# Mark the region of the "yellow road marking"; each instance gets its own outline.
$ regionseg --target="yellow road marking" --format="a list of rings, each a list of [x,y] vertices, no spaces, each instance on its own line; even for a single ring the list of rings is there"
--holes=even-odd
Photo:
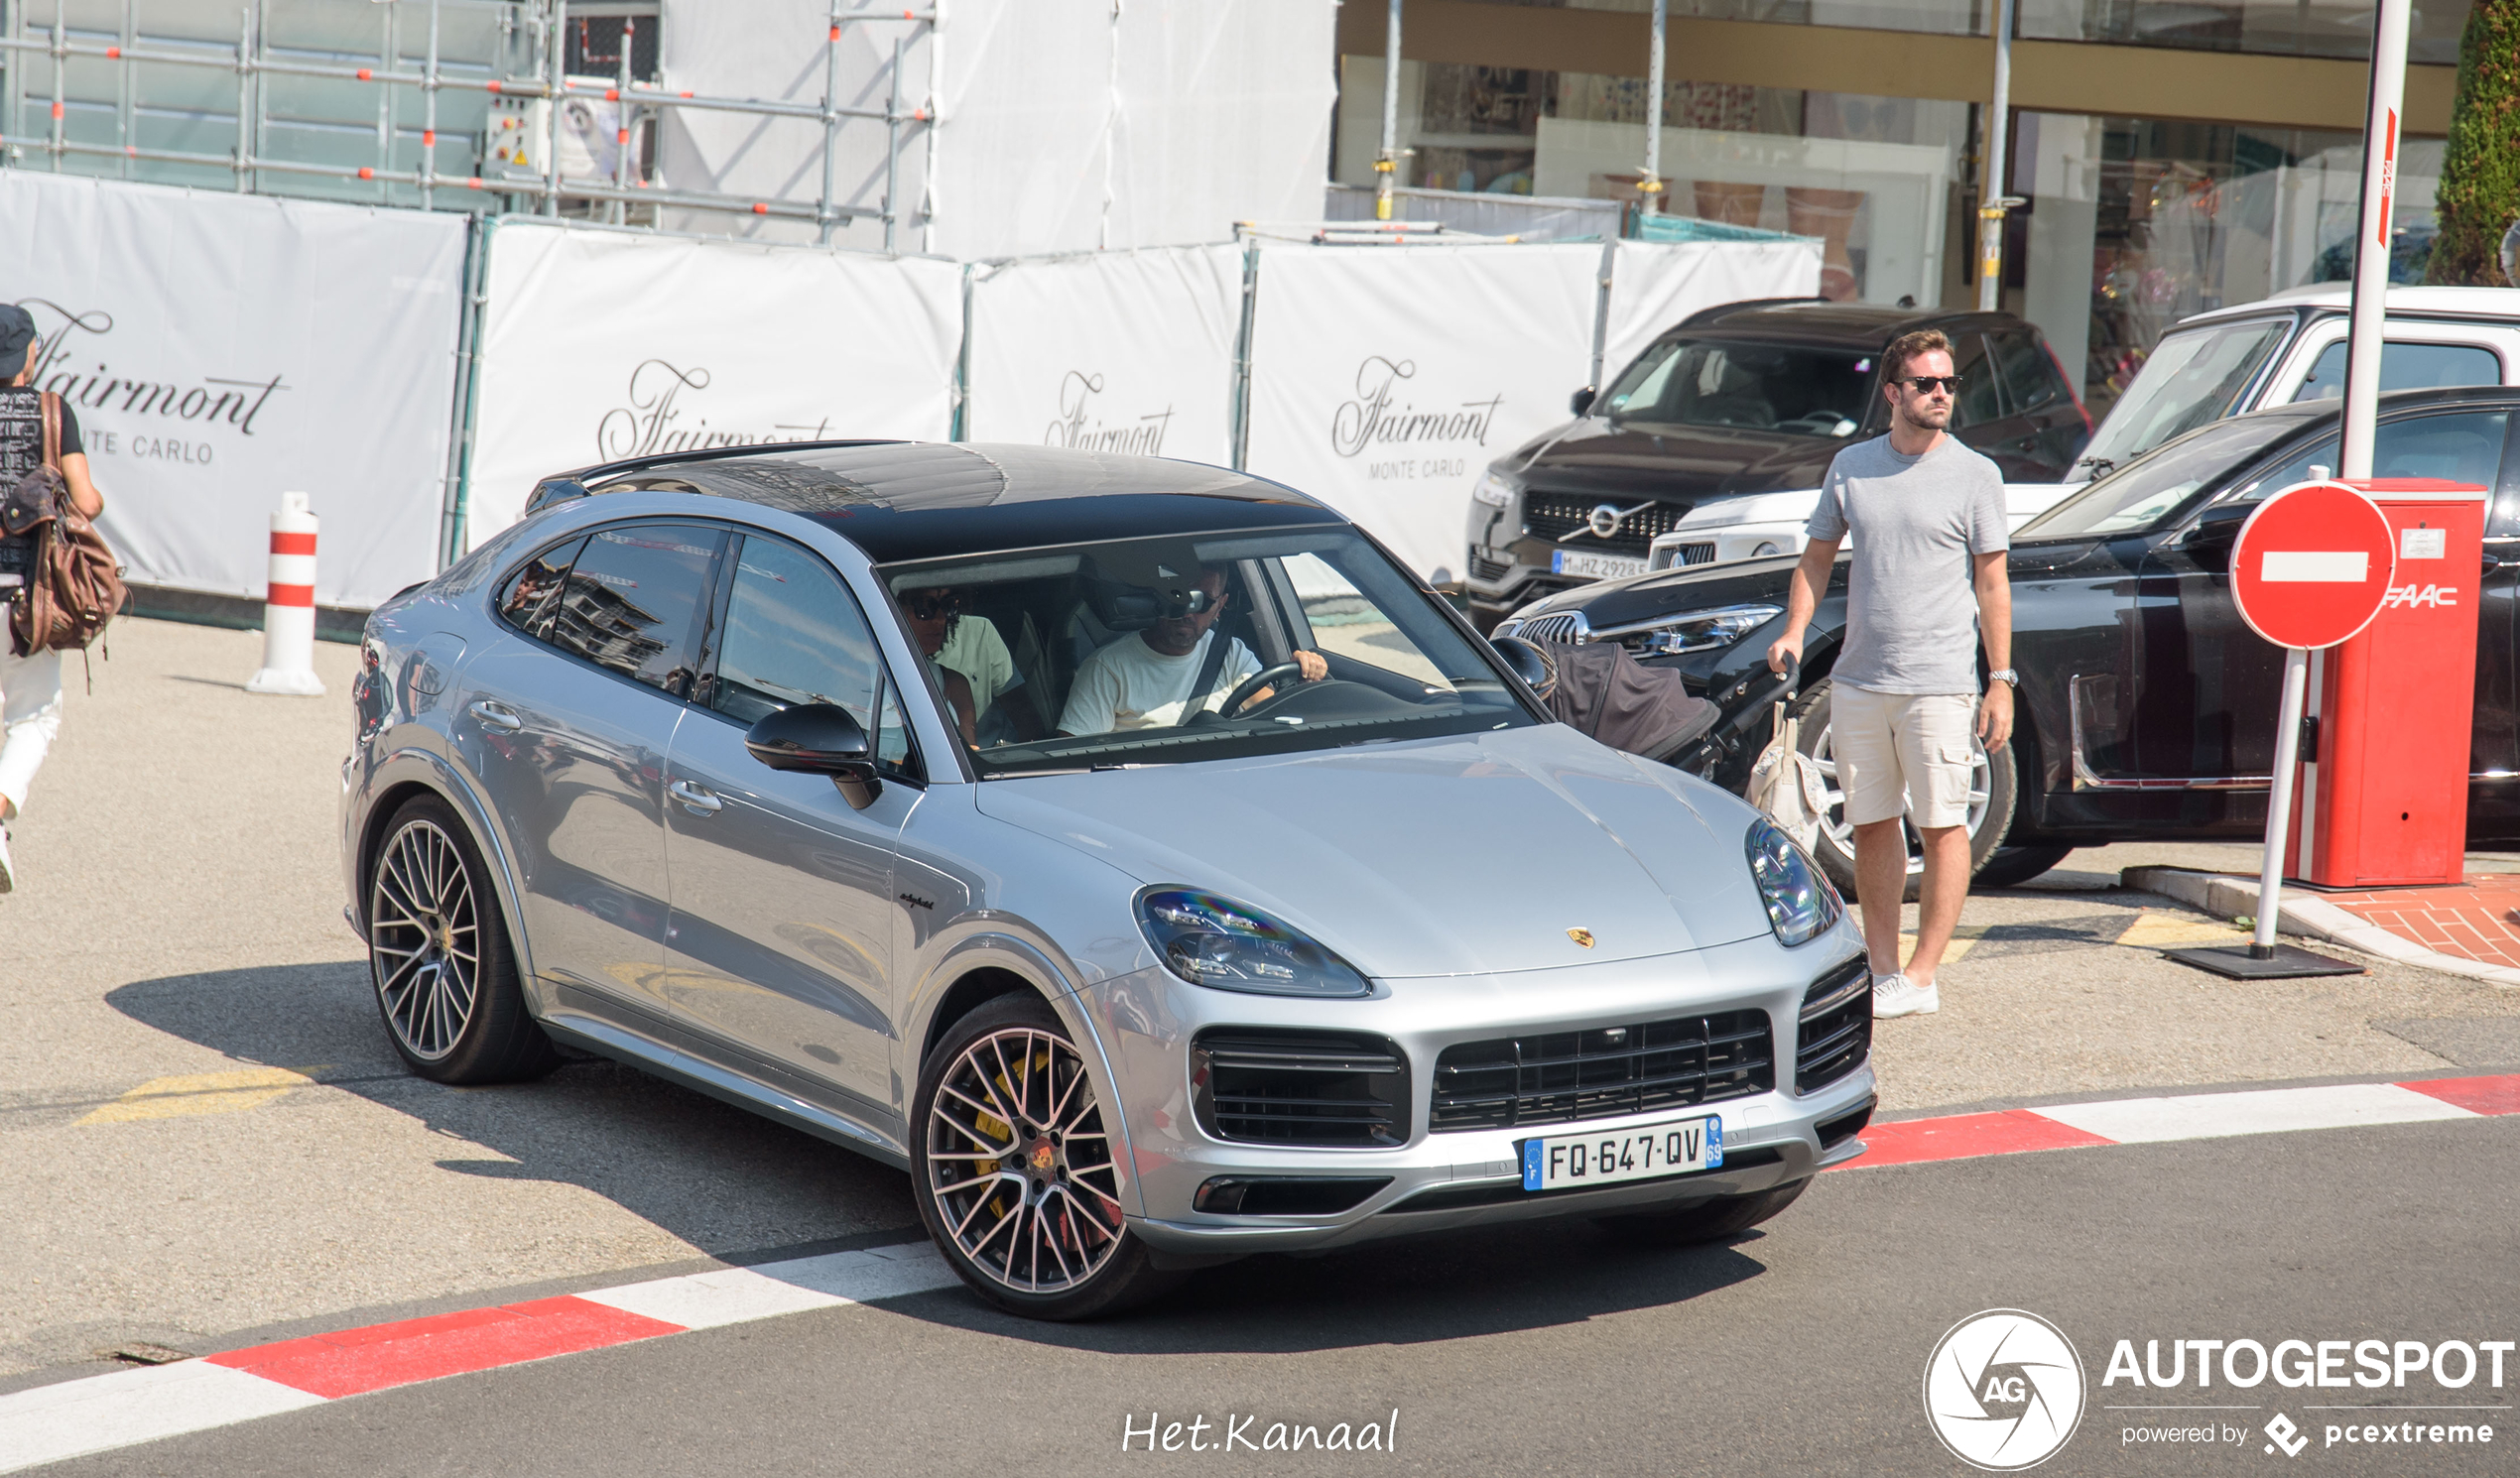
[[[236,1112],[252,1109],[315,1081],[311,1074],[331,1064],[319,1064],[303,1069],[260,1067],[205,1074],[164,1077],[150,1080],[74,1122],[81,1126]]]
[[[1942,964],[1953,963],[1962,958],[1985,932],[1989,925],[1960,924],[1956,926],[1953,937],[1946,946],[1942,958]],[[1917,946],[1917,935],[1903,932],[1900,936],[1900,957],[1904,961],[1912,957]]]
[[[2249,937],[2234,927],[2194,916],[2148,912],[2138,916],[2116,939],[2118,945],[2147,948],[2167,948],[2191,945],[2233,943]]]

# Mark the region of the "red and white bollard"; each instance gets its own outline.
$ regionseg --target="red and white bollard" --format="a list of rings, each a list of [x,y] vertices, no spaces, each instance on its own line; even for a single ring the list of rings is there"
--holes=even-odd
[[[314,670],[315,554],[319,522],[309,510],[309,497],[304,491],[283,492],[281,506],[271,519],[268,584],[264,622],[265,642],[263,666],[245,686],[252,693],[321,696],[326,690]]]

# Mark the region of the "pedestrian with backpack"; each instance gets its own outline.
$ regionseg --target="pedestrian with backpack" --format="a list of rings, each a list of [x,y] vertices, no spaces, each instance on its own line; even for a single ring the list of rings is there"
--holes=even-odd
[[[61,646],[84,646],[65,634],[87,627],[83,618],[62,616],[58,571],[67,571],[87,587],[81,595],[119,605],[120,585],[90,524],[104,504],[90,477],[76,417],[58,395],[30,388],[38,333],[24,308],[0,303],[0,597],[8,603],[9,640],[0,646],[0,895],[12,891],[17,880],[6,828],[24,805],[30,784],[60,730],[63,712]],[[111,589],[100,585],[93,565],[100,554]]]

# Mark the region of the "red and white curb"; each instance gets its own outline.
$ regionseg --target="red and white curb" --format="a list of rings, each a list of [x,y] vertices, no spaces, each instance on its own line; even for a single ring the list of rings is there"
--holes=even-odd
[[[651,1281],[576,1294],[357,1328],[46,1386],[0,1397],[0,1473],[234,1423],[400,1386],[690,1331],[933,1291],[957,1282],[932,1244],[921,1242]],[[2032,1152],[2520,1114],[2520,1074],[2152,1097],[1880,1123],[1864,1131],[1867,1154],[1841,1169],[1855,1170]]]

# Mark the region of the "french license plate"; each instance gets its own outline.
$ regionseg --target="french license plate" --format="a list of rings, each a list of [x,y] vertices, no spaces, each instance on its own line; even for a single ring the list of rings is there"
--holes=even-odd
[[[1723,1157],[1720,1118],[1710,1116],[1612,1132],[1531,1139],[1520,1142],[1524,1190],[1536,1191],[1599,1185],[1719,1168]]]
[[[1635,556],[1557,550],[1552,553],[1552,570],[1557,573],[1599,579],[1617,578],[1645,572],[1647,559]]]

